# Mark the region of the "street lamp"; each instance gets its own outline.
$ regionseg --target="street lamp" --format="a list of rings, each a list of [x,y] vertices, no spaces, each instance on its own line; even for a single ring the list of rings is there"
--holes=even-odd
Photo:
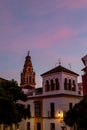
[[[60,120],[61,126],[61,130],[65,130],[65,126],[63,120],[63,118],[64,116],[62,111],[59,111],[58,114],[58,119]]]
[[[59,110],[58,114],[58,118],[63,120],[63,112],[60,112]]]

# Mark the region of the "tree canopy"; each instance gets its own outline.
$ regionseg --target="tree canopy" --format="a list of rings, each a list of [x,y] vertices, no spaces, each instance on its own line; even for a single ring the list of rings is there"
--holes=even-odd
[[[81,101],[73,106],[73,108],[66,112],[64,119],[64,121],[67,125],[72,127],[72,126],[76,125],[78,129],[79,129],[79,128],[83,130],[87,130],[87,95],[85,95]]]
[[[16,123],[15,124],[21,121],[22,118],[25,118],[30,117],[30,113],[27,107],[26,109],[25,107],[23,104],[19,104],[18,102],[19,100],[26,101],[27,99],[27,97],[22,90],[22,88],[18,86],[17,82],[15,80],[11,80],[11,81],[6,80],[2,82],[0,82],[0,124],[4,123],[3,124],[11,125],[12,123]]]

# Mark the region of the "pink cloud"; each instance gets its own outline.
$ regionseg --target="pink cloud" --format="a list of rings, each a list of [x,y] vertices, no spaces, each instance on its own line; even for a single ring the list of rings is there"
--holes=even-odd
[[[85,24],[83,27],[82,27],[78,29],[74,29],[67,27],[68,26],[63,27],[57,31],[51,29],[51,28],[47,31],[40,34],[34,35],[33,34],[31,38],[28,34],[28,33],[23,34],[19,35],[23,29],[22,25],[21,25],[18,27],[14,28],[13,32],[14,31],[13,35],[14,34],[16,34],[17,32],[18,36],[14,37],[10,42],[10,43],[7,42],[6,48],[3,46],[2,45],[1,52],[3,48],[3,51],[9,51],[19,53],[21,53],[21,51],[25,51],[25,50],[27,51],[29,49],[35,49],[33,48],[42,49],[49,48],[54,44],[55,44],[56,41],[58,45],[59,43],[60,45],[60,40],[62,45],[63,43],[68,44],[68,41],[76,36],[77,36],[81,33],[84,32],[87,27]],[[11,34],[11,29],[10,32]]]
[[[66,45],[68,40],[69,40],[80,33],[80,31],[75,29],[72,29],[68,27],[63,27],[65,28],[61,28],[61,29],[57,31],[52,34],[46,32],[46,33],[42,35],[44,37],[39,37],[39,40],[37,41],[38,43],[38,47],[47,47],[51,46],[52,43],[55,43],[56,40],[57,42],[61,40],[64,41],[65,41]],[[61,43],[62,45],[62,42]]]
[[[53,37],[54,40],[66,39],[72,37],[73,36],[75,31],[68,28],[62,28],[62,29],[55,33]]]
[[[59,8],[67,9],[72,10],[72,8],[74,12],[74,9],[79,9],[83,8],[83,9],[87,8],[87,0],[65,0],[67,1],[62,1],[58,4],[57,2]]]
[[[61,2],[57,1],[56,6],[59,8],[74,9],[83,8],[86,8],[87,6],[87,0],[71,0],[61,1],[61,0],[59,1]]]
[[[87,6],[87,0],[74,0],[70,1],[72,2],[68,1],[68,8],[70,5],[70,8],[75,8],[73,9],[78,8],[86,8]]]

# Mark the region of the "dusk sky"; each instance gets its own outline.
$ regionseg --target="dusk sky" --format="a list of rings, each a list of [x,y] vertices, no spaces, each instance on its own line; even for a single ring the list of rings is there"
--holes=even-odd
[[[60,58],[61,62],[61,65],[69,69],[69,64],[71,64],[71,70],[79,74],[80,75],[78,80],[80,83],[81,79],[82,71],[81,71],[84,67],[83,62],[82,64],[81,58],[86,55],[87,55],[87,0],[0,0],[0,77],[5,78],[9,80],[14,79],[20,84],[20,74],[23,68],[25,57],[27,54],[28,50],[30,50],[30,54],[32,59],[32,63],[35,71],[36,73],[36,79],[37,87],[41,87],[41,79],[40,75],[45,72],[53,68],[58,65],[58,61]]]

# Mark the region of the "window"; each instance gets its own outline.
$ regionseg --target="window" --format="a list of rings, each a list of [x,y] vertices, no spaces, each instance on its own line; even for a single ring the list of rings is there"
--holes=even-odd
[[[51,118],[54,118],[55,114],[55,104],[53,103],[51,103],[50,106]]]
[[[69,103],[69,110],[73,109],[72,108],[72,103]]]
[[[3,126],[3,130],[6,130],[8,126],[5,124]]]
[[[30,105],[28,103],[27,107],[30,112]]]
[[[55,130],[55,123],[51,123],[50,126],[50,130]]]
[[[30,68],[28,68],[28,72],[30,72]]]
[[[56,77],[55,81],[56,85],[56,90],[59,90],[59,81]]]
[[[33,77],[33,82],[34,84],[35,80]]]
[[[52,79],[51,80],[51,90],[54,90],[54,83]]]
[[[31,75],[29,78],[30,84],[31,82]]]
[[[35,117],[41,117],[41,103],[35,103]]]
[[[23,78],[23,83],[25,83],[25,78]]]
[[[11,123],[10,128],[10,130],[14,129],[13,128],[13,125]]]
[[[75,79],[74,81],[73,79],[72,91],[76,91]]]
[[[71,79],[69,79],[69,84],[68,89],[71,90]]]
[[[50,81],[46,80],[46,91],[49,91],[50,89],[49,82]]]
[[[30,122],[27,122],[27,130],[30,130]]]
[[[31,117],[30,106],[28,103],[27,108],[28,112],[28,116]]]
[[[37,130],[41,130],[41,123],[37,123]]]
[[[26,83],[28,83],[28,76],[26,79]]]
[[[17,124],[17,130],[19,130],[19,124]],[[12,130],[12,129],[11,128],[11,130]]]
[[[65,78],[64,83],[64,90],[67,90],[67,78]]]

